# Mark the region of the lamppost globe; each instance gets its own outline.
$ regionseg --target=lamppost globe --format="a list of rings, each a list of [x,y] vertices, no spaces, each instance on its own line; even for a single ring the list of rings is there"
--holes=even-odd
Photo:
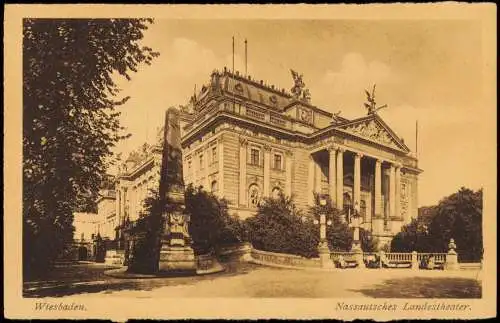
[[[314,221],[315,226],[316,225],[320,223],[319,222],[316,218]]]
[[[332,225],[332,221],[330,220],[328,220],[327,223],[328,226]]]
[[[326,206],[327,202],[326,204],[326,199],[322,198],[320,200],[320,205],[322,206]]]

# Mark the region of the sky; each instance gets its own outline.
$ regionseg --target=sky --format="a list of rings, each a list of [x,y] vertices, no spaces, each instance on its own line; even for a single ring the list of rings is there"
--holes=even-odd
[[[235,69],[244,72],[244,39],[248,40],[248,74],[254,78],[289,90],[293,84],[290,68],[303,74],[303,79],[311,94],[311,103],[330,112],[342,111],[341,115],[347,118],[363,117],[366,113],[363,104],[365,97],[364,90],[377,84],[376,97],[378,105],[387,104],[388,108],[379,111],[380,117],[401,137],[413,152],[416,148],[416,123],[418,119],[418,149],[419,167],[424,171],[419,178],[419,206],[435,204],[442,198],[455,192],[462,186],[477,189],[481,188],[488,175],[481,167],[497,156],[491,145],[491,114],[486,108],[483,84],[485,67],[483,63],[481,24],[471,20],[231,20],[170,19],[156,21],[146,32],[142,43],[161,53],[150,66],[141,66],[131,81],[116,79],[124,94],[132,97],[122,109],[121,122],[133,136],[117,146],[114,152],[128,152],[146,141],[153,142],[156,129],[162,125],[165,111],[168,107],[186,103],[194,91],[209,81],[209,75],[214,70],[232,66],[232,37],[235,36]]]

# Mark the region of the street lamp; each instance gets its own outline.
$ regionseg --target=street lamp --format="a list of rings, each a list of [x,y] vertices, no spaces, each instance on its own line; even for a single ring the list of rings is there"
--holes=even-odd
[[[365,266],[363,258],[363,251],[361,245],[360,238],[359,225],[359,220],[360,216],[358,207],[358,203],[356,200],[355,206],[353,212],[353,225],[354,229],[353,236],[353,241],[351,250],[355,253],[356,262],[358,263],[358,267],[360,268],[364,268]]]
[[[320,200],[321,211],[319,215],[319,222],[318,219],[313,220],[315,225],[319,224],[320,228],[320,240],[318,246],[318,251],[320,258],[322,267],[331,267],[334,265],[330,259],[330,251],[327,240],[326,235],[326,226],[332,225],[332,221],[326,219],[326,214],[324,208],[326,205],[326,200],[322,198]]]

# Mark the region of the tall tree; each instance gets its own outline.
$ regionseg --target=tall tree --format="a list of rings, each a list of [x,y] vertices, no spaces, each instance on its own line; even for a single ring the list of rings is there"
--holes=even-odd
[[[149,64],[159,53],[140,44],[144,32],[153,21],[149,19],[24,19],[23,24],[23,210],[24,227],[23,238],[24,274],[29,275],[47,270],[67,243],[72,240],[72,212],[85,200],[95,198],[108,166],[107,158],[111,155],[111,148],[121,139],[127,136],[119,121],[120,112],[116,109],[127,101],[128,97],[119,97],[119,89],[114,80],[120,76],[130,79],[130,73],[135,72],[141,63]]]
[[[483,253],[482,216],[482,189],[475,191],[462,187],[459,191],[445,198],[439,202],[436,210],[436,214],[429,227],[429,233],[433,238],[433,245],[437,251],[447,250],[450,239],[453,238],[456,243],[459,260],[464,262],[481,260]]]
[[[395,236],[391,243],[391,250],[395,251],[404,252],[416,251],[423,252],[446,252],[448,249],[448,243],[452,237],[456,242],[459,261],[465,262],[470,261],[480,261],[483,253],[482,218],[482,190],[475,191],[462,187],[459,191],[442,199],[437,206],[427,207],[427,214],[422,213],[410,223],[402,228],[402,231]]]

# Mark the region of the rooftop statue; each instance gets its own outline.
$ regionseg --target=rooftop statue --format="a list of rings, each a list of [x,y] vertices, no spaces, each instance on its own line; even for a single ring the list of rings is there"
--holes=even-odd
[[[367,98],[367,102],[364,103],[364,105],[367,110],[368,115],[377,114],[375,113],[379,110],[387,107],[387,105],[376,107],[375,95],[375,91],[376,85],[375,83],[372,90],[372,93],[371,93],[367,90],[365,90],[365,91]]]
[[[298,75],[300,74],[299,73],[291,69],[291,73],[294,81],[294,86],[291,88],[291,92],[296,99],[304,101],[309,103],[311,98],[309,90],[305,88],[305,84],[303,81],[303,74]]]

